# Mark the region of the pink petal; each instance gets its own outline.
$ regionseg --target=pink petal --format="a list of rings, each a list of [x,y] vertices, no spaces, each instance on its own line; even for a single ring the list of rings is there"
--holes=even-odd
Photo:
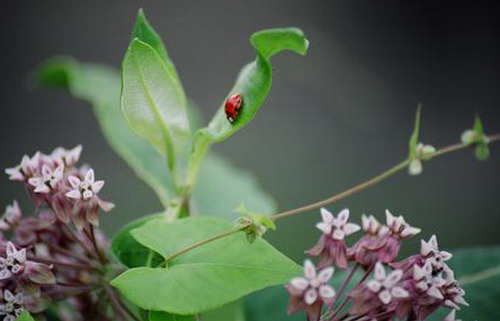
[[[386,218],[386,224],[390,229],[391,227],[395,222],[395,218],[388,209],[385,210]]]
[[[343,231],[339,229],[335,229],[333,232],[332,237],[337,240],[343,240],[345,236],[345,233]]]
[[[309,283],[307,279],[300,277],[296,277],[298,278],[293,278],[290,282],[291,285],[295,288],[302,291],[307,289],[309,287]]]
[[[332,224],[334,220],[334,217],[331,212],[330,212],[324,208],[321,208],[320,212],[321,212],[322,219],[324,223]]]
[[[0,280],[2,280],[9,279],[12,275],[11,271],[9,269],[5,268],[1,270],[0,271]]]
[[[85,176],[85,181],[90,182],[88,183],[93,184],[95,179],[94,171],[93,169],[89,169]]]
[[[433,250],[432,246],[425,241],[423,240],[421,240],[421,246],[420,253],[424,256],[426,256],[430,254]]]
[[[344,227],[343,232],[344,230],[345,235],[350,235],[360,230],[361,229],[359,225],[352,223],[347,223]]]
[[[112,210],[115,206],[113,203],[105,201],[98,199],[98,204],[101,209],[106,212],[108,212]]]
[[[341,222],[345,224],[348,221],[349,217],[349,209],[345,208],[347,209],[344,209],[338,214],[337,219],[340,223]]]
[[[91,187],[93,192],[96,194],[99,193],[103,186],[104,186],[105,182],[103,180],[99,180],[99,181],[94,182]]]
[[[383,291],[378,294],[380,300],[385,304],[389,304],[391,302],[392,298],[391,294],[386,290]]]
[[[313,263],[309,260],[305,260],[304,265],[304,274],[307,279],[314,279],[316,276],[316,269]]]
[[[12,242],[8,241],[7,244],[6,251],[7,257],[16,255],[17,251],[16,247],[15,246]]]
[[[380,290],[382,286],[383,285],[379,282],[375,280],[369,280],[366,285],[368,289],[375,293],[378,293]]]
[[[54,177],[59,178],[61,178],[63,176],[64,170],[64,164],[59,165],[55,170],[54,173]]]
[[[34,190],[35,193],[48,193],[50,192],[50,188],[47,185],[43,183],[40,183],[42,184],[37,185]]]
[[[37,177],[33,177],[28,180],[28,182],[31,186],[36,187],[44,183],[42,181],[41,179]]]
[[[73,189],[79,188],[81,181],[78,177],[71,175],[69,176],[68,177],[68,181],[70,184]]]
[[[456,310],[454,309],[442,320],[445,321],[455,321],[456,319],[455,320],[456,314]]]
[[[452,258],[453,255],[450,253],[446,251],[441,251],[440,254],[443,261],[446,261]]]
[[[377,262],[375,266],[374,272],[374,276],[377,281],[384,281],[386,276],[385,270],[383,266],[380,262]]]
[[[402,277],[403,275],[403,271],[398,269],[391,272],[385,280],[384,282],[384,286],[388,288],[390,288],[394,286]]]
[[[330,234],[332,230],[332,226],[328,223],[322,222],[318,223],[317,222],[316,226],[319,230],[325,234],[329,235]]]
[[[305,293],[304,298],[304,302],[305,300],[306,304],[311,305],[317,300],[318,296],[318,294],[316,290],[314,289],[310,289]]]
[[[70,191],[65,194],[68,198],[76,199],[80,199],[81,198],[81,194],[79,190],[75,189],[74,189]]]
[[[430,246],[431,246],[435,249],[439,248],[438,247],[438,244],[436,235],[432,235],[428,242]]]
[[[444,298],[442,293],[441,292],[437,287],[433,286],[431,286],[427,291],[426,293],[430,296],[435,298],[441,300]]]
[[[409,293],[404,289],[402,287],[396,286],[391,289],[391,295],[396,298],[407,298],[409,295]]]
[[[41,172],[43,176],[50,176],[52,175],[52,171],[48,165],[44,165],[42,166],[42,170]]]
[[[334,298],[336,293],[335,294],[335,290],[332,287],[327,285],[324,285],[319,288],[319,295],[324,299],[328,300]]]
[[[323,269],[319,272],[317,277],[320,282],[325,283],[329,281],[333,275],[334,271],[334,268],[332,267],[328,267]]]

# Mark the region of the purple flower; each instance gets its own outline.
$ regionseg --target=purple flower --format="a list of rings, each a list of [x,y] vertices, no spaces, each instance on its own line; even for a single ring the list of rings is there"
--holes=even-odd
[[[403,271],[399,270],[394,270],[387,274],[382,263],[376,262],[374,269],[374,278],[366,283],[360,285],[348,294],[354,299],[354,301],[349,311],[354,315],[374,315],[382,309],[385,312],[394,312],[394,307],[398,304],[400,300],[406,299],[410,296],[409,292],[404,288],[400,282],[403,276]]]
[[[34,175],[39,166],[41,157],[41,153],[37,152],[34,156],[30,158],[29,156],[25,155],[23,157],[20,164],[14,167],[5,169],[5,174],[9,175],[9,179],[15,181],[27,181],[28,178]]]
[[[321,210],[322,222],[318,223],[316,226],[323,234],[315,246],[306,252],[307,253],[312,256],[321,256],[319,267],[324,267],[333,264],[342,269],[347,269],[347,250],[344,239],[347,236],[356,232],[361,228],[357,225],[352,223],[348,223],[349,214],[349,210],[345,209],[340,212],[336,218],[326,209],[322,208]]]
[[[348,250],[348,257],[367,269],[371,268],[376,262],[380,260],[378,252],[384,245],[385,243],[379,233],[382,226],[372,215],[368,216],[362,214],[362,228],[365,233],[365,235],[356,242],[353,247]]]
[[[24,309],[23,304],[24,302],[22,293],[18,292],[14,294],[7,289],[3,290],[3,288],[0,292],[0,316],[4,316],[2,321],[14,321],[22,313]]]
[[[67,197],[75,200],[75,212],[73,216],[73,221],[78,230],[81,230],[88,227],[89,223],[95,226],[99,226],[99,219],[98,214],[99,208],[107,212],[114,208],[114,204],[101,200],[97,195],[104,185],[104,181],[100,180],[96,181],[93,169],[89,169],[85,174],[83,180],[76,176],[69,176],[68,180],[72,188],[66,195]]]
[[[52,169],[47,165],[43,165],[41,171],[41,177],[35,177],[29,178],[28,183],[34,187],[34,192],[39,193],[46,194],[51,192],[51,190],[56,190],[60,181],[62,180],[64,172],[64,165],[62,164],[53,169]]]
[[[285,285],[291,296],[288,311],[289,314],[293,314],[301,310],[306,310],[308,316],[308,320],[313,321],[319,320],[323,303],[329,303],[335,296],[335,291],[328,283],[334,272],[334,267],[328,267],[318,271],[314,265],[309,259],[304,262],[304,277],[297,277],[291,280],[289,284]]]
[[[81,155],[82,149],[82,145],[78,145],[72,149],[68,150],[61,147],[57,147],[51,154],[48,158],[48,160],[53,162],[57,166],[62,164],[68,167],[73,166],[77,164]]]
[[[6,231],[11,229],[17,225],[21,219],[22,215],[22,214],[21,210],[17,201],[14,201],[12,205],[8,205],[3,215],[0,219],[0,231]]]
[[[24,274],[32,282],[39,284],[51,284],[55,283],[55,278],[51,271],[51,267],[47,265],[27,260],[26,255],[26,249],[17,250],[14,244],[9,241],[6,248],[6,258],[0,257],[0,280],[10,279],[12,277],[18,277]]]

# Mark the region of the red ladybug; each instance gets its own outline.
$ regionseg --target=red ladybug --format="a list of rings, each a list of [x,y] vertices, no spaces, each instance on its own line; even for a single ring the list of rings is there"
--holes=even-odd
[[[241,94],[234,94],[227,99],[225,103],[225,110],[226,116],[228,120],[231,124],[236,120],[242,107],[243,103],[243,98]]]

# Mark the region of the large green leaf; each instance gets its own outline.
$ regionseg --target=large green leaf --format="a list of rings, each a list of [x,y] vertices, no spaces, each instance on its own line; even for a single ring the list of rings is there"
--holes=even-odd
[[[158,311],[150,311],[149,314],[149,321],[196,321],[196,317],[194,315],[188,316],[174,315],[169,313]]]
[[[244,203],[250,209],[255,212],[272,214],[276,212],[276,204],[274,200],[260,188],[257,179],[250,173],[244,170],[237,168],[225,159],[211,152],[206,158],[203,163],[200,175],[192,196],[193,202],[192,210],[194,215],[213,216],[228,219],[233,221],[240,215],[234,212],[235,209],[239,204]]]
[[[136,38],[148,44],[153,47],[163,60],[165,64],[171,73],[175,78],[179,79],[175,66],[170,58],[161,38],[148,21],[144,13],[143,9],[139,9],[133,31],[132,32],[132,39]]]
[[[131,222],[121,229],[115,236],[112,241],[111,248],[111,252],[117,261],[129,268],[144,266],[154,266],[160,263],[162,259],[160,256],[138,242],[130,233],[130,231],[143,225],[147,222],[151,220],[160,218],[162,214],[155,214],[153,215],[147,216]]]
[[[149,44],[136,38],[131,41],[124,59],[122,67],[122,87],[121,104],[122,110],[132,129],[140,136],[145,138],[162,153],[166,153],[169,160],[170,168],[174,168],[176,153],[181,151],[190,131],[186,108],[186,97],[177,76],[166,64],[163,57]]]
[[[243,106],[236,120],[231,124],[226,117],[223,104],[218,110],[206,129],[201,130],[202,134],[212,141],[219,141],[223,140],[250,122],[254,117],[268,95],[272,81],[272,67],[269,59],[274,55],[285,50],[290,50],[302,55],[306,54],[308,46],[308,42],[301,30],[297,28],[282,28],[265,30],[254,33],[251,37],[251,42],[257,53],[256,60],[248,64],[242,69],[233,88],[229,92],[228,96],[238,93],[243,96]]]
[[[171,178],[167,168],[165,158],[158,153],[144,140],[133,134],[126,123],[121,113],[119,106],[120,79],[118,73],[112,68],[102,65],[80,63],[70,57],[49,59],[39,67],[37,74],[38,83],[43,86],[68,89],[76,97],[87,101],[92,104],[94,112],[106,139],[115,152],[120,155],[135,172],[143,180],[154,190],[162,203],[166,206],[173,189]]]
[[[131,302],[144,309],[167,312],[184,315],[194,314],[214,309],[265,287],[284,283],[292,277],[301,273],[301,268],[262,239],[257,240],[253,245],[247,243],[244,233],[238,233],[201,246],[182,255],[171,261],[168,268],[154,268],[142,267],[128,270],[113,280],[112,284]],[[166,257],[189,245],[233,228],[232,224],[224,220],[213,218],[189,218],[181,220],[176,220],[170,223],[163,220],[153,220],[136,229],[132,230],[132,234],[139,242],[163,256]]]
[[[450,262],[450,265],[455,272],[455,275],[466,293],[465,299],[471,306],[462,308],[457,317],[463,320],[472,320],[493,321],[500,320],[500,311],[498,307],[498,302],[500,302],[500,247],[492,247],[474,248],[458,250],[453,252],[453,257]]]

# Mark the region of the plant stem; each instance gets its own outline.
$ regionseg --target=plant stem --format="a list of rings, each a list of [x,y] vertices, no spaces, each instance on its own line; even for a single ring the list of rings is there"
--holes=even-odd
[[[305,212],[313,210],[330,204],[336,202],[363,190],[376,184],[393,175],[403,169],[410,164],[410,160],[408,159],[403,161],[395,166],[373,178],[367,181],[357,185],[349,189],[324,200],[317,202],[298,208],[276,214],[271,216],[274,220],[282,218],[299,214]]]
[[[340,193],[324,200],[294,209],[279,213],[271,216],[274,220],[299,214],[323,207],[348,197],[372,186],[388,178],[402,170],[408,166],[411,160],[408,158],[395,166],[378,175],[373,178],[366,181]],[[441,148],[435,152],[432,158],[433,159],[443,155],[470,147],[471,145],[461,143],[457,143]],[[500,141],[500,133],[488,136],[489,143]]]
[[[123,309],[119,301],[119,300],[114,291],[110,286],[105,286],[105,291],[109,298],[114,312],[118,320],[123,321],[127,321],[128,319],[126,313]]]
[[[334,300],[331,305],[330,309],[333,310],[334,307],[337,302],[340,298],[347,286],[350,282],[356,271],[358,269],[359,265],[357,262],[352,268],[347,277],[343,283],[336,296]]]
[[[246,226],[240,227],[229,230],[213,236],[195,243],[183,248],[177,252],[174,253],[166,258],[163,262],[158,265],[160,266],[166,266],[167,263],[181,255],[194,249],[209,243],[222,238],[235,234],[244,229],[249,226],[248,225]]]

